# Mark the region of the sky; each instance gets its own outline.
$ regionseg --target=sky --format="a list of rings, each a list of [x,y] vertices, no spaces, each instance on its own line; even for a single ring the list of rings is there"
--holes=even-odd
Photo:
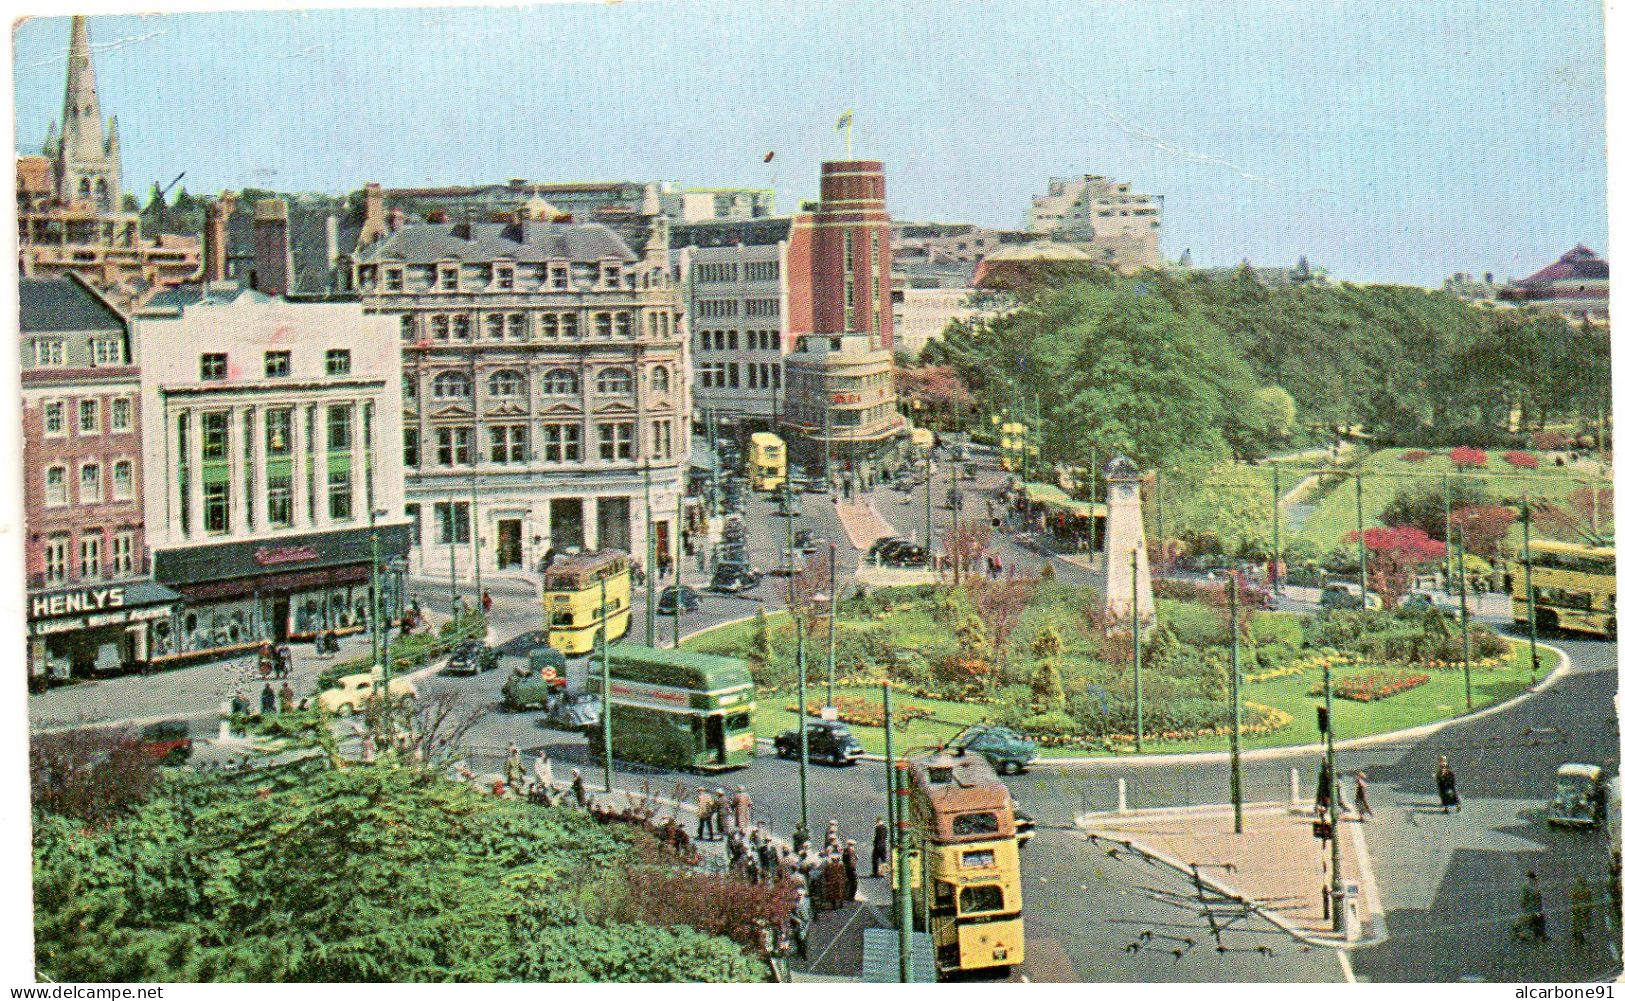
[[[92,17],[90,29],[104,113],[119,116],[126,190],[139,195],[181,173],[194,194],[250,185],[288,191],[346,191],[373,179],[387,186],[527,180],[648,180],[776,188],[781,212],[815,195],[819,161],[845,157],[836,119],[854,109],[854,156],[885,162],[892,217],[1016,227],[1051,175],[1104,174],[1165,198],[1162,253],[1173,259],[1188,247],[1197,265],[1290,264],[1303,254],[1341,279],[1436,285],[1453,271],[1527,276],[1579,242],[1607,254],[1602,5],[1591,2],[1448,0],[1227,0],[1224,4],[1144,0],[878,0],[863,4],[814,0],[633,0],[629,3],[503,7],[345,9]],[[59,17],[24,21],[14,30],[17,151],[35,153],[61,107],[69,19]]]

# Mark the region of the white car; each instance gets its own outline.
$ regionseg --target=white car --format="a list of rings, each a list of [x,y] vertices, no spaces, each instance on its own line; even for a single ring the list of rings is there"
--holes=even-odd
[[[341,717],[362,711],[368,701],[375,696],[375,688],[382,680],[382,671],[376,671],[345,676],[339,679],[338,686],[320,693],[317,700],[319,707],[325,711]],[[408,679],[396,678],[390,681],[388,691],[393,698],[405,702],[416,699],[417,693],[415,686]]]

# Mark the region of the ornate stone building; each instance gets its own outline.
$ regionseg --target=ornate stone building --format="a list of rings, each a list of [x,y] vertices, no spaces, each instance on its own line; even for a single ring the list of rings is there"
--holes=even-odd
[[[409,515],[416,527],[413,571],[466,576],[476,555],[482,572],[535,571],[550,551],[614,548],[641,559],[646,551],[645,501],[651,505],[657,553],[668,553],[689,453],[691,404],[681,309],[668,262],[666,220],[650,218],[651,237],[641,259],[606,225],[560,223],[558,211],[537,198],[509,222],[407,223],[395,212],[386,225],[364,225],[364,241],[349,261],[349,280],[370,311],[394,316],[403,355],[404,464]],[[369,216],[383,211],[380,198],[369,205]]]

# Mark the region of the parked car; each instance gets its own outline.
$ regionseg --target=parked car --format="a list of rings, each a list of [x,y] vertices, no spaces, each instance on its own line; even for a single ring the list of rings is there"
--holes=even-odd
[[[877,565],[882,566],[905,568],[915,568],[928,566],[930,561],[929,555],[923,547],[909,541],[900,539],[889,539],[875,543],[870,550],[870,555]]]
[[[1558,769],[1556,792],[1548,807],[1548,823],[1552,825],[1595,830],[1602,825],[1607,809],[1607,795],[1603,771],[1599,766],[1581,763],[1565,763]]]
[[[1322,610],[1358,610],[1363,606],[1356,586],[1352,588],[1345,584],[1332,583],[1322,587],[1319,603]],[[1364,604],[1366,610],[1380,610],[1382,605],[1380,596],[1368,591]]]
[[[1011,775],[1023,772],[1037,756],[1037,745],[1035,741],[1008,727],[976,724],[960,732],[945,745],[949,751],[980,753],[999,774]]]
[[[825,762],[835,766],[854,764],[864,752],[862,746],[844,723],[819,720],[807,722],[808,760]],[[780,758],[791,759],[800,757],[799,730],[791,729],[778,735],[774,742],[776,752]]]
[[[369,700],[376,696],[375,686],[382,681],[382,671],[350,675],[339,678],[336,686],[320,693],[317,700],[319,707],[325,711],[343,717],[363,710]],[[417,690],[411,682],[402,678],[394,678],[389,682],[388,695],[397,700],[409,703],[417,698]]]
[[[601,713],[599,698],[595,692],[563,690],[557,693],[547,708],[546,723],[553,728],[576,732],[584,731],[599,724]]]
[[[686,613],[698,611],[701,605],[701,593],[696,589],[687,585],[667,586],[660,593],[657,604],[657,614],[672,615],[676,614],[680,601],[682,611]]]
[[[875,540],[866,552],[866,558],[872,561],[878,561],[880,554],[888,547],[906,541],[894,536],[886,536]]]
[[[191,757],[193,747],[188,724],[181,719],[151,723],[143,727],[139,735],[126,742],[124,746],[150,759],[165,765],[181,765]]]
[[[442,673],[449,675],[477,675],[498,666],[499,654],[482,640],[473,639],[465,641],[454,649]]]
[[[735,594],[755,588],[760,584],[761,575],[744,562],[723,561],[714,566],[709,588],[714,591]]]

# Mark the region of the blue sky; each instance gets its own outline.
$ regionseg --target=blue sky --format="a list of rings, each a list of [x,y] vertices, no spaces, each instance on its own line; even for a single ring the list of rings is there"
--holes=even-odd
[[[1198,264],[1292,262],[1302,253],[1342,278],[1436,284],[1453,270],[1528,275],[1579,241],[1606,253],[1602,5],[1528,0],[1132,2],[934,0],[930,2],[634,2],[611,5],[306,11],[93,17],[90,26],[104,111],[119,116],[127,189],[137,193],[184,170],[192,192],[251,185],[297,191],[496,180],[665,179],[692,185],[774,186],[784,208],[815,194],[818,161],[843,155],[834,122],[845,107],[856,108],[855,154],[886,162],[893,217],[1015,226],[1051,174],[1104,173],[1166,197],[1163,250],[1170,258],[1189,246]],[[27,20],[15,30],[18,149],[34,153],[61,104],[68,20]]]

